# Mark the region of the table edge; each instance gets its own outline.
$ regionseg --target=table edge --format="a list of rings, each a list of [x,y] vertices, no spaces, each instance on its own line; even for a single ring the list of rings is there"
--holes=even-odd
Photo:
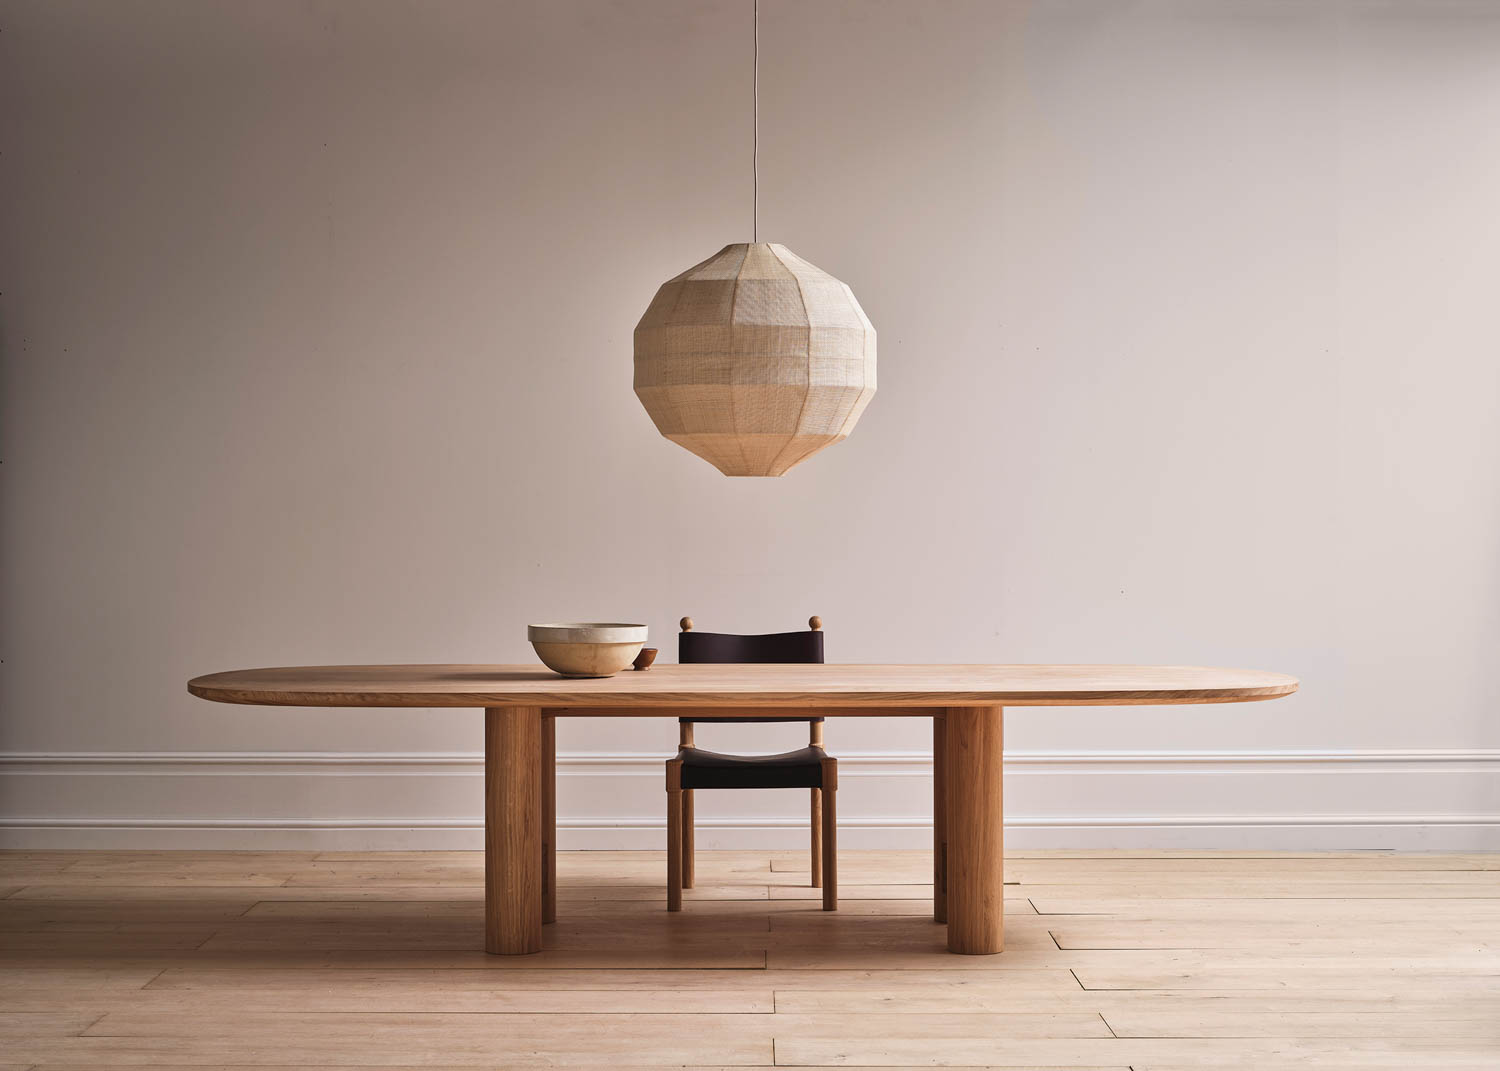
[[[1188,705],[1266,701],[1297,693],[1301,683],[1294,679],[1264,686],[1162,690],[1061,690],[918,692],[842,692],[835,695],[794,691],[752,693],[711,691],[642,696],[556,692],[478,692],[419,694],[396,692],[359,692],[268,690],[221,687],[203,683],[204,677],[188,682],[189,694],[210,701],[240,705],[275,706],[422,708],[540,707],[546,709],[587,708],[590,716],[663,714],[717,707],[781,709],[791,706],[857,714],[879,714],[879,708],[932,708],[998,706]]]

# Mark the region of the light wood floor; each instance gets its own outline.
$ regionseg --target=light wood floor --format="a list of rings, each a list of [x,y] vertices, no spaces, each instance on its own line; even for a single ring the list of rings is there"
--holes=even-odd
[[[661,853],[566,853],[559,856],[560,914],[540,955],[503,959],[482,954],[482,871],[478,853],[0,852],[0,1069],[128,1066],[325,1067],[697,1066],[798,1065],[1124,1068],[1500,1067],[1500,855],[1396,855],[1376,853],[1008,853],[1007,952],[997,957],[951,957],[931,916],[926,852],[841,852],[841,912],[824,914],[806,880],[806,853],[700,852],[699,881],[680,916],[665,913]]]

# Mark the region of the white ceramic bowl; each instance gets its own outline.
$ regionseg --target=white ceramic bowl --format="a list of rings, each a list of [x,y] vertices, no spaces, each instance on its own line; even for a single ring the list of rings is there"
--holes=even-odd
[[[619,672],[632,664],[647,639],[647,625],[607,622],[580,622],[576,623],[558,623],[528,626],[528,638],[542,662],[553,671],[568,677],[607,677]]]

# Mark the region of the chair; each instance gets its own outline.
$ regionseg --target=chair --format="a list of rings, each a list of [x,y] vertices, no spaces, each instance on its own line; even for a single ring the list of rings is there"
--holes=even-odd
[[[831,911],[837,908],[836,851],[836,814],[837,762],[824,751],[823,717],[683,717],[679,719],[680,749],[676,757],[666,762],[666,785],[668,800],[668,911],[681,911],[683,889],[694,885],[693,796],[697,789],[809,788],[810,792],[811,836],[811,885],[823,889],[823,910]],[[679,663],[824,663],[822,621],[816,615],[809,620],[809,631],[760,635],[737,635],[694,631],[691,618],[682,618],[679,645]],[[790,752],[764,756],[735,756],[698,749],[693,741],[696,722],[805,722],[809,724],[809,747]]]

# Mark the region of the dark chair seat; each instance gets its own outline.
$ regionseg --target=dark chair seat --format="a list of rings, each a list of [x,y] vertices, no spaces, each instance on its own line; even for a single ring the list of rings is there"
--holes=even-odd
[[[821,788],[823,779],[822,763],[825,753],[821,748],[809,746],[794,751],[771,755],[727,755],[693,747],[680,748],[677,757],[682,763],[681,784],[682,789],[786,788]]]

